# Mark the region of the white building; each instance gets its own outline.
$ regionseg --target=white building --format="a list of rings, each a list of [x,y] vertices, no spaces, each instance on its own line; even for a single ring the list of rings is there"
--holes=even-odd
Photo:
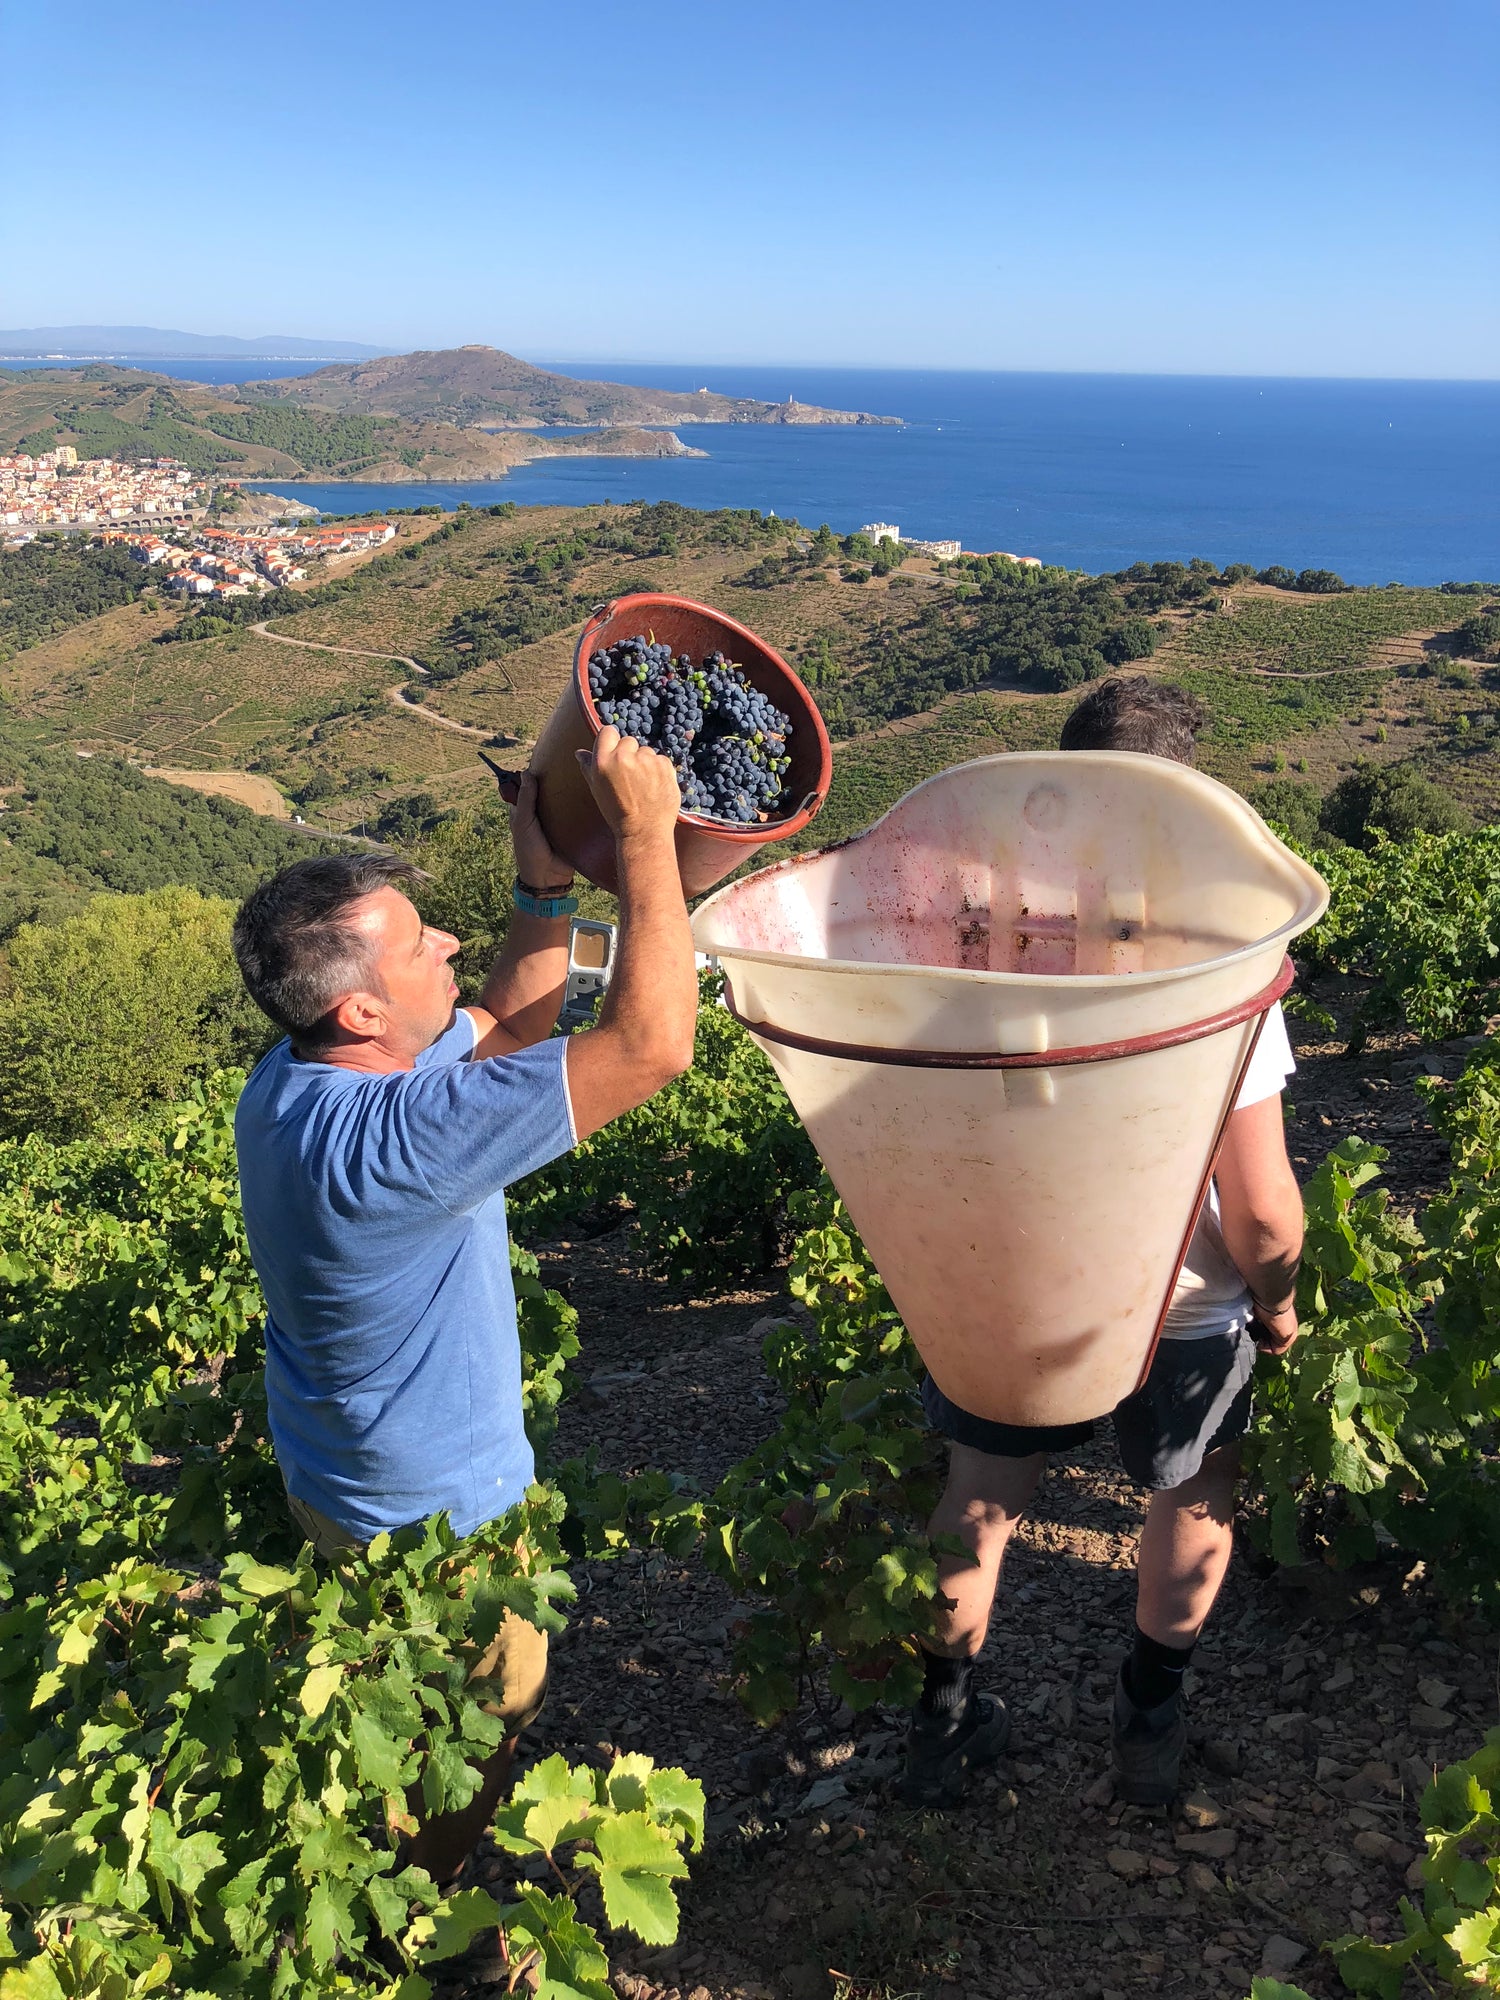
[[[875,522],[864,526],[861,531],[866,536],[876,543],[886,539],[899,544],[901,540],[899,527],[894,524],[882,522]]]

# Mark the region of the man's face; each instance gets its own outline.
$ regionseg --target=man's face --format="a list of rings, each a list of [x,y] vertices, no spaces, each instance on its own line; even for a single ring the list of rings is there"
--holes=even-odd
[[[377,995],[388,1018],[387,1032],[381,1037],[396,1053],[413,1056],[430,1046],[452,1021],[458,989],[448,967],[461,942],[453,935],[424,925],[414,905],[394,887],[384,886],[363,899],[355,924],[376,946]]]

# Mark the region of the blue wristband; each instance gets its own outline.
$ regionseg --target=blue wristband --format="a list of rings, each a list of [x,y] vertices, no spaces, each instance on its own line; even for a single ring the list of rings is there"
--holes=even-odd
[[[517,879],[513,887],[513,900],[515,909],[521,913],[550,920],[575,915],[579,907],[577,896],[572,894],[552,895],[536,895]]]

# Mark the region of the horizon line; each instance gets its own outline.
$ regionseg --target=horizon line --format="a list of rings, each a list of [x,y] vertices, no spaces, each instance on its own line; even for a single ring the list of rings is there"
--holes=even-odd
[[[1417,384],[1489,387],[1500,385],[1500,375],[1351,373],[1199,368],[1116,368],[1102,367],[1051,368],[965,364],[726,359],[706,362],[634,356],[573,356],[529,363],[550,370],[646,366],[709,372],[715,369],[821,371],[852,374],[1001,375],[1067,379],[1170,380]],[[0,354],[0,367],[11,361],[78,363],[114,362],[126,365],[153,361],[202,362],[294,361],[350,366],[422,352],[450,352],[491,342],[459,342],[453,347],[394,347],[363,355],[283,354],[135,352],[16,352]]]

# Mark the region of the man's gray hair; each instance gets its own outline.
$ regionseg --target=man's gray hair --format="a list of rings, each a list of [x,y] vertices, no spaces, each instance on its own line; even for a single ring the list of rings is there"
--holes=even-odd
[[[360,901],[385,886],[424,879],[422,872],[395,854],[361,854],[312,856],[293,863],[257,888],[239,909],[233,929],[232,945],[245,985],[256,1004],[302,1048],[319,1048],[333,1039],[332,1010],[345,995],[358,990],[381,992],[375,943],[355,927],[352,918]]]

